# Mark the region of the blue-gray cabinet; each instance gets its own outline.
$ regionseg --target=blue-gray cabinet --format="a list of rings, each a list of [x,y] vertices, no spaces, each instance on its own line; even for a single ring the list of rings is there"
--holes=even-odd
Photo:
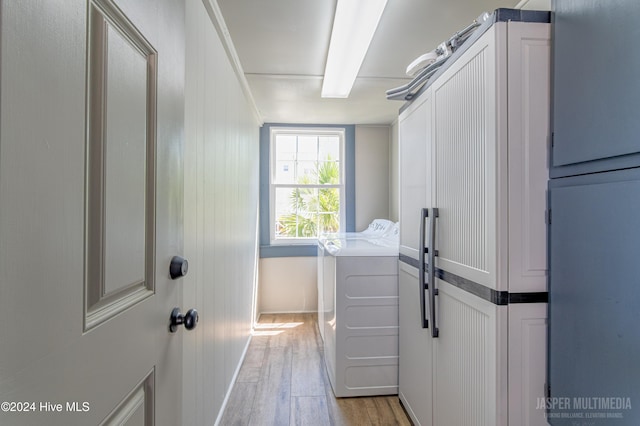
[[[550,186],[550,206],[552,211],[550,252],[549,357],[549,383],[552,398],[570,398],[570,407],[564,410],[555,410],[549,414],[601,412],[607,415],[621,413],[624,419],[616,419],[615,425],[638,425],[640,420],[640,235],[640,168],[552,180]],[[631,409],[584,410],[573,398],[611,398],[629,398]],[[573,425],[576,418],[549,418],[551,425]]]
[[[640,166],[640,95],[640,52],[636,44],[640,38],[640,0],[617,0],[599,1],[577,0],[556,0],[554,4],[553,25],[554,52],[553,93],[554,116],[553,121],[552,177],[627,167]]]
[[[553,19],[554,56],[553,73],[553,134],[549,191],[549,326],[548,389],[549,423],[553,426],[592,424],[640,425],[640,99],[640,50],[633,45],[640,39],[640,0],[591,1],[587,0],[555,0]]]

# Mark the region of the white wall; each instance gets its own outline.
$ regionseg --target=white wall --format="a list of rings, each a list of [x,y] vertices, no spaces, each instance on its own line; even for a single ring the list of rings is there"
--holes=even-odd
[[[266,258],[260,259],[259,302],[259,312],[264,313],[303,312],[317,312],[317,257],[284,257],[282,258]]]
[[[189,274],[177,284],[184,287],[183,311],[193,307],[199,310],[200,322],[194,331],[180,330],[184,337],[183,364],[183,395],[175,395],[183,398],[183,426],[214,424],[250,337],[254,312],[256,270],[259,128],[219,36],[201,0],[186,1],[186,69],[184,218],[185,222],[185,256],[190,262]]]
[[[356,194],[355,199],[356,221],[356,231],[362,231],[374,218],[390,218],[390,177],[391,127],[386,125],[378,126],[356,126],[355,135],[355,178]],[[264,258],[260,260],[259,297],[258,309],[260,313],[285,312],[313,312],[317,310],[317,257],[289,257],[287,258]]]
[[[390,126],[368,126],[358,125],[355,129],[355,170],[356,192],[355,196],[356,224],[356,231],[363,231],[373,219],[380,218],[389,219],[389,165],[390,143]]]

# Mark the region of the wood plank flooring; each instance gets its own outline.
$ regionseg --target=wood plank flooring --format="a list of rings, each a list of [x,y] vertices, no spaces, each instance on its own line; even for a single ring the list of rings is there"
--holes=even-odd
[[[397,397],[393,396],[348,398],[335,398],[324,366],[322,341],[317,328],[317,316],[313,314],[274,314],[261,316],[221,421],[221,425],[257,425],[272,426],[299,425],[320,426],[331,425],[362,426],[411,425]]]

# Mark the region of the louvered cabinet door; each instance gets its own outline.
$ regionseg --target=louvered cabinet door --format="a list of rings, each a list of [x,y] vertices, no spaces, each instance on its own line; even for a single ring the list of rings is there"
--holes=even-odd
[[[435,206],[440,210],[436,229],[437,267],[486,287],[497,289],[496,253],[497,237],[497,193],[498,157],[497,147],[500,130],[498,126],[498,82],[506,87],[505,76],[497,73],[505,58],[498,58],[498,50],[505,57],[504,49],[497,49],[504,23],[497,23],[490,29],[445,72],[433,86],[434,124],[434,154]]]
[[[414,425],[421,426],[434,426],[433,419],[432,385],[433,369],[433,349],[434,340],[430,335],[430,329],[422,327],[422,315],[420,303],[420,297],[419,274],[418,269],[403,262],[399,262],[398,288],[399,292],[399,396]]]
[[[420,222],[421,210],[426,207],[431,207],[431,128],[432,106],[431,93],[428,89],[423,95],[406,109],[399,117],[400,170],[400,253],[415,259],[419,259]]]
[[[442,280],[436,280],[439,291],[439,337],[433,340],[433,422],[435,426],[453,425],[506,426],[508,393],[507,382],[507,328],[508,307],[494,304],[480,298]]]

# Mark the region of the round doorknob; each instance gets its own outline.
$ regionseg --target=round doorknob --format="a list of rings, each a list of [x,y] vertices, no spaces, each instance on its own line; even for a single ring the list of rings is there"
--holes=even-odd
[[[169,329],[171,333],[175,333],[179,325],[183,325],[188,330],[194,329],[197,325],[199,318],[197,310],[193,309],[189,309],[186,314],[182,315],[180,308],[177,307],[172,310],[170,318],[170,324]]]
[[[188,271],[188,261],[180,256],[175,256],[171,259],[170,266],[170,276],[172,279],[176,279],[180,277],[184,277]]]

